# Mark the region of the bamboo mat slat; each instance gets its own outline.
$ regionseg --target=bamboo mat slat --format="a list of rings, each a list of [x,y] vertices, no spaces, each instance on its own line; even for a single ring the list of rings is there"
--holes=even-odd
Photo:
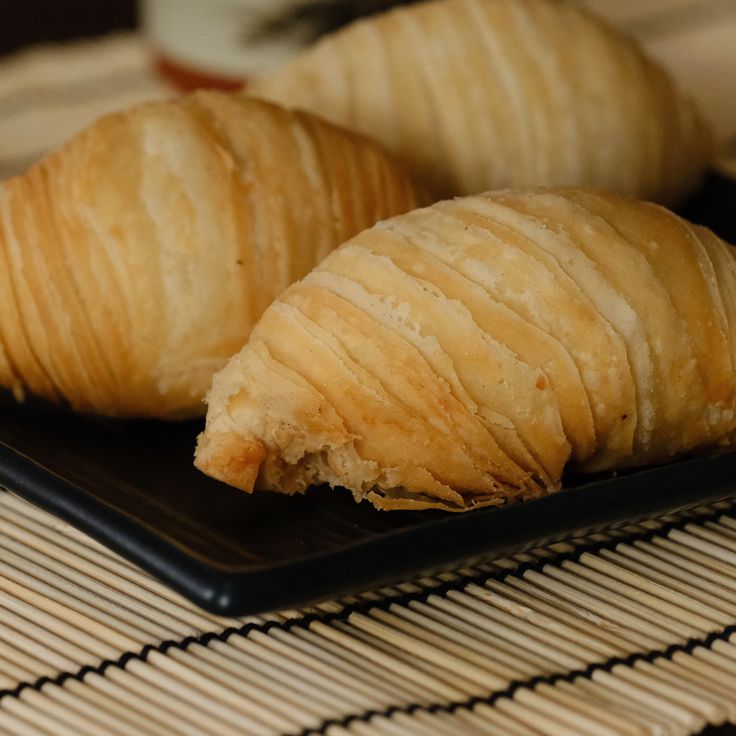
[[[0,491],[0,733],[17,734],[367,734],[526,734],[694,734],[707,725],[736,720],[736,508],[726,502],[538,549],[517,556],[304,609],[244,618],[219,618],[199,610],[96,542],[10,493]]]

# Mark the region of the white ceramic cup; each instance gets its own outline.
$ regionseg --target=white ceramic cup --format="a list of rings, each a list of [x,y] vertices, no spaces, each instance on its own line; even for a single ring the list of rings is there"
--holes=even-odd
[[[298,32],[292,32],[287,28],[263,33],[274,19],[282,17],[299,4],[298,0],[141,0],[141,20],[144,31],[154,51],[167,65],[215,79],[241,81],[251,73],[273,67],[298,50],[305,43]]]

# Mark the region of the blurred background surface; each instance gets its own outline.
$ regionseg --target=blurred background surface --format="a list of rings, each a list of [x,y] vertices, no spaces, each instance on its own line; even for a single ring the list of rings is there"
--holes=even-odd
[[[136,0],[1,0],[0,5],[0,54],[5,54],[31,44],[48,41],[57,41],[94,36],[117,29],[133,29],[137,24]]]
[[[14,174],[104,113],[147,99],[171,95],[196,86],[238,87],[249,73],[273,66],[313,40],[363,14],[375,12],[397,3],[393,0],[138,0],[1,0],[0,5],[0,179]],[[661,61],[699,102],[715,128],[720,147],[720,165],[736,174],[736,0],[567,0],[590,7],[641,40],[649,52]]]

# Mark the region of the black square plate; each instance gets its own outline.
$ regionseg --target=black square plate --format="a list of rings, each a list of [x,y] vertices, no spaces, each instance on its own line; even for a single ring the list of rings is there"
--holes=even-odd
[[[380,512],[365,504],[355,504],[348,492],[317,488],[298,498],[266,493],[248,495],[205,478],[191,464],[195,436],[201,425],[100,420],[32,406],[19,407],[6,399],[0,403],[0,482],[106,544],[204,608],[221,615],[242,615],[301,605],[496,556],[651,515],[724,498],[736,493],[736,452],[682,460],[660,467],[594,478],[568,478],[564,491],[536,501],[457,515],[435,512]],[[732,242],[736,241],[736,182],[713,174],[682,214],[707,225]]]

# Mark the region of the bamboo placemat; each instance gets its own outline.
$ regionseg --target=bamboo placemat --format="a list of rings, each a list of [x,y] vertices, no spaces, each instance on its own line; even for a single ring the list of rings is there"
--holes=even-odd
[[[198,610],[96,542],[8,492],[0,492],[0,732],[14,734],[256,734],[491,734],[563,736],[567,734],[689,734],[736,717],[736,507],[727,502],[553,546],[489,564],[305,609],[239,619],[221,619]]]

